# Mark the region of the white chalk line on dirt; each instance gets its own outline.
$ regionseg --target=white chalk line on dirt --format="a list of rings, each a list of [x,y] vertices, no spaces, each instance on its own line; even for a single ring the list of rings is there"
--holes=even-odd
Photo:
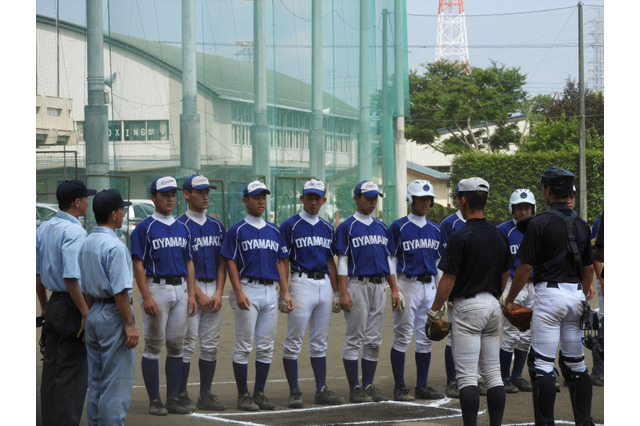
[[[258,426],[266,426],[266,424],[235,420],[231,417],[262,416],[266,414],[287,414],[307,412],[312,412],[349,409],[356,405],[361,406],[377,404],[398,405],[405,405],[438,408],[451,411],[451,415],[442,415],[409,419],[373,420],[369,421],[347,422],[339,423],[345,425],[379,424],[388,423],[405,423],[419,421],[436,420],[440,419],[461,417],[460,410],[448,407],[440,407],[444,404],[451,401],[450,397],[444,399],[428,403],[402,402],[395,401],[375,402],[356,404],[345,404],[332,406],[270,411],[223,413],[210,414],[200,413],[193,413],[190,415],[214,421],[219,421],[228,423]]]

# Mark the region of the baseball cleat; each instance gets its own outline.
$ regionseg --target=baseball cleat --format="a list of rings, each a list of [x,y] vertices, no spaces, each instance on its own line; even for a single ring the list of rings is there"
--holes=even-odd
[[[526,392],[532,392],[532,387],[530,383],[525,379],[521,377],[511,378],[512,383],[516,386],[519,391]]]
[[[159,416],[165,416],[169,413],[168,412],[166,408],[160,399],[154,399],[150,401],[149,412],[149,414]]]
[[[344,402],[343,398],[336,395],[333,391],[329,390],[326,386],[323,386],[321,390],[315,393],[314,403],[320,405],[338,405]]]
[[[291,390],[288,400],[288,406],[291,408],[302,408],[303,406],[302,394],[298,388]]]
[[[208,390],[204,395],[200,395],[197,402],[197,408],[201,410],[218,411],[224,411],[227,407],[219,401],[216,395],[214,395]]]
[[[264,394],[262,391],[258,391],[253,397],[253,401],[260,409],[265,410],[271,410],[275,409],[275,405],[269,401],[269,400]]]
[[[388,399],[380,394],[376,388],[371,384],[367,385],[364,391],[367,396],[371,397],[374,402],[378,402],[387,401]]]
[[[190,398],[187,391],[184,391],[178,395],[178,400],[180,404],[192,412],[196,410],[197,408],[196,406]]]
[[[249,393],[250,392],[246,392],[239,395],[237,399],[237,408],[241,410],[248,411],[256,411],[260,408],[254,402],[252,398]]]
[[[373,400],[370,396],[366,395],[364,391],[361,386],[357,385],[353,389],[350,393],[350,402],[355,403],[357,403],[372,402]]]
[[[410,389],[406,387],[404,385],[397,388],[395,388],[393,392],[395,401],[413,401],[415,400],[414,396],[410,394]]]
[[[425,385],[426,386],[415,387],[415,398],[421,399],[434,400],[441,399],[445,398],[445,395],[439,392],[432,388]]]
[[[186,407],[181,404],[178,398],[179,397],[175,397],[168,400],[167,399],[166,405],[165,405],[168,412],[174,414],[190,414],[192,411]]]
[[[447,385],[445,391],[446,396],[447,396],[451,398],[459,398],[459,392],[457,380],[451,380]]]
[[[514,383],[517,378],[514,379],[506,378],[503,381],[505,393],[509,394],[518,393],[519,389]]]

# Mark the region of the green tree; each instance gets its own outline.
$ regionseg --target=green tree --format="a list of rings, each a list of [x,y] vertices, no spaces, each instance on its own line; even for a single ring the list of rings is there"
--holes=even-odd
[[[520,143],[521,136],[517,126],[508,123],[509,114],[522,110],[526,94],[523,88],[526,76],[520,73],[518,68],[507,68],[494,62],[488,69],[472,68],[468,74],[466,68],[454,63],[438,62],[424,65],[426,73],[419,76],[415,70],[409,74],[409,84],[411,107],[411,116],[406,129],[407,136],[420,144],[426,144],[445,154],[457,154],[467,152],[496,152],[506,149],[512,143]],[[497,129],[490,134],[488,127],[494,123]]]
[[[528,104],[528,113],[530,124],[530,133],[520,148],[522,152],[562,151],[577,151],[579,144],[579,89],[574,80],[567,79],[563,93],[553,96],[549,95],[534,97]],[[595,92],[585,88],[585,139],[587,149],[604,150],[604,95],[600,92]]]

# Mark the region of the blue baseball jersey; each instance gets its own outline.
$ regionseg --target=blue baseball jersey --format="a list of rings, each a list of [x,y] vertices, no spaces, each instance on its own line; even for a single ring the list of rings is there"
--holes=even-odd
[[[391,244],[393,248],[392,254],[397,258],[397,271],[413,276],[423,275],[428,274],[433,276],[437,274],[436,260],[442,256],[441,231],[438,225],[427,219],[425,224],[421,227],[412,221],[408,215],[393,222],[390,228],[390,234]]]
[[[257,228],[243,219],[229,229],[223,241],[221,255],[226,259],[236,261],[240,277],[279,281],[280,277],[277,265],[278,260],[288,257],[289,251],[280,231],[275,224],[268,222],[261,228]]]
[[[169,225],[160,220],[155,213],[139,223],[134,229],[131,236],[131,251],[132,257],[137,257],[143,261],[145,275],[153,277],[162,277],[166,278],[180,276],[186,277],[188,273],[186,263],[192,259],[189,228],[183,223],[175,220]]]
[[[466,222],[462,216],[461,212],[459,210],[442,220],[440,224],[441,234],[441,240],[443,245],[443,249],[446,248],[449,239],[454,231],[458,230],[465,226]]]
[[[280,228],[290,253],[289,257],[291,272],[321,272],[327,274],[329,273],[328,265],[329,259],[333,257],[334,230],[331,224],[327,221],[319,217],[316,223],[313,224],[306,220],[298,213],[284,221]]]
[[[207,280],[216,279],[220,259],[219,258],[223,240],[226,232],[222,223],[218,220],[207,215],[204,215],[205,221],[202,225],[196,222],[185,213],[176,220],[185,224],[189,230],[191,239],[191,251],[193,259],[196,279]]]
[[[516,223],[514,220],[510,220],[501,224],[497,228],[507,237],[509,245],[510,252],[512,256],[513,263],[510,269],[510,273],[511,277],[513,277],[520,261],[516,256],[521,242],[524,236],[525,235],[516,228]]]
[[[390,272],[388,257],[392,250],[387,226],[380,220],[376,218],[368,225],[360,221],[354,216],[350,216],[336,228],[335,237],[336,254],[348,256],[348,276],[388,276]]]

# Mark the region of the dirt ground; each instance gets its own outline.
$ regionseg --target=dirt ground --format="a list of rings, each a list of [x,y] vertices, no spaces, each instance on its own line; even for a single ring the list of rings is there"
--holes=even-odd
[[[438,401],[417,400],[411,403],[390,402],[358,404],[348,404],[349,392],[342,362],[341,353],[345,335],[345,323],[343,313],[333,314],[327,358],[327,386],[348,402],[340,406],[326,407],[312,404],[315,387],[308,354],[308,344],[304,345],[299,360],[299,382],[305,404],[303,409],[291,409],[287,407],[288,387],[282,365],[282,346],[286,332],[286,314],[280,314],[274,356],[265,393],[276,406],[276,410],[247,413],[236,409],[236,388],[232,370],[231,356],[235,338],[232,313],[227,296],[223,301],[223,322],[217,367],[212,390],[228,408],[222,412],[209,412],[201,411],[185,416],[171,414],[165,417],[149,416],[148,411],[148,399],[139,367],[143,348],[142,328],[139,299],[139,294],[134,286],[133,297],[136,322],[141,339],[136,351],[136,371],[129,412],[124,424],[135,426],[166,425],[211,425],[234,424],[269,425],[397,424],[434,425],[461,425],[459,399],[446,399]],[[380,358],[374,384],[385,395],[392,399],[393,381],[389,358],[392,335],[392,317],[390,307],[386,319]],[[508,394],[503,424],[533,425],[533,414],[531,393]],[[445,383],[444,355],[445,341],[434,343],[429,374],[429,385],[444,393]],[[556,398],[555,413],[557,424],[574,424],[568,389],[562,386]],[[593,387],[592,415],[596,424],[604,424],[604,387]],[[38,346],[41,329],[37,328],[35,337],[36,355],[36,424],[41,425],[39,399],[40,380],[42,364]],[[408,387],[415,387],[415,367],[412,344],[406,355],[405,379]],[[199,384],[196,352],[192,364],[188,390],[193,400],[197,399]],[[489,424],[485,397],[481,397],[478,425]],[[161,371],[161,396],[165,398],[164,375]],[[255,371],[252,359],[249,365],[249,375],[250,381]],[[587,366],[591,369],[591,353],[586,353]],[[164,363],[164,352],[160,359],[162,372]],[[85,412],[81,424],[87,424]],[[597,308],[597,299],[591,302]],[[225,292],[228,296],[229,285]],[[37,314],[39,309],[36,301]]]

